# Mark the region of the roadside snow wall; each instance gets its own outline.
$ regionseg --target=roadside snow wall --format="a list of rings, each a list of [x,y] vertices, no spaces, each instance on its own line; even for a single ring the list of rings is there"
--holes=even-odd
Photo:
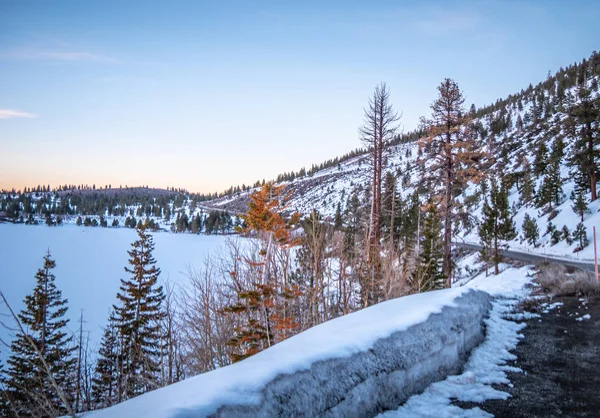
[[[446,376],[458,373],[468,357],[469,352],[483,341],[485,332],[483,322],[491,307],[491,296],[485,292],[472,290],[455,299],[452,306],[445,306],[440,313],[431,314],[426,321],[411,326],[406,330],[393,333],[387,338],[377,340],[370,350],[359,352],[344,358],[336,358],[315,362],[309,369],[291,374],[280,375],[266,384],[262,390],[259,403],[251,402],[234,405],[222,405],[212,417],[271,417],[275,416],[314,417],[371,417],[386,410],[395,409],[412,395],[422,391],[433,382],[443,380]],[[202,416],[192,409],[179,411],[178,417],[191,417]]]

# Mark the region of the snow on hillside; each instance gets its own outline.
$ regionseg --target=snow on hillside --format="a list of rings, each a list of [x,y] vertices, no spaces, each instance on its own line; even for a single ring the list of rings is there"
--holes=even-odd
[[[593,226],[600,226],[600,199],[589,204],[583,221],[590,244],[581,251],[575,253],[578,243],[569,244],[563,240],[552,246],[550,234],[545,234],[549,221],[560,231],[565,225],[572,234],[580,220],[579,215],[572,210],[573,203],[570,198],[574,186],[566,162],[573,141],[564,130],[563,122],[566,115],[563,104],[557,104],[548,91],[543,89],[542,93],[554,113],[543,122],[546,126],[542,128],[531,122],[535,93],[524,94],[521,98],[522,107],[513,102],[473,120],[482,130],[490,132],[498,120],[510,120],[507,129],[494,137],[489,133],[484,146],[500,163],[507,162],[504,173],[508,174],[519,170],[522,156],[532,165],[536,149],[534,145],[544,141],[549,150],[556,137],[563,137],[566,147],[560,171],[563,180],[562,189],[565,198],[559,206],[553,208],[555,213],[546,213],[531,203],[522,207],[519,203],[519,193],[515,185],[509,192],[509,205],[517,209],[513,218],[519,236],[506,244],[513,250],[586,261],[593,260]],[[315,208],[326,218],[333,219],[338,202],[343,212],[348,198],[355,189],[368,187],[370,175],[368,156],[363,154],[321,171],[286,183],[291,193],[290,210],[295,210],[305,215]],[[407,176],[410,184],[415,184],[418,179],[416,167],[418,148],[416,142],[391,146],[384,161],[384,172],[393,172],[398,179],[399,193],[404,198],[414,190],[414,186],[402,187],[403,177]],[[479,200],[477,204],[469,210],[475,225],[471,230],[459,230],[457,240],[479,245],[477,225],[480,220],[483,201]],[[537,222],[540,237],[538,246],[534,248],[523,239],[521,228],[526,213]],[[472,184],[457,200],[464,201],[466,197],[474,194],[478,188]],[[564,94],[576,97],[576,88],[570,88]],[[225,206],[237,200],[228,197],[227,202],[215,201]],[[535,190],[539,191],[542,181],[541,177],[535,182]],[[519,128],[516,120],[531,121]],[[592,97],[599,96],[599,92],[594,90]],[[594,78],[587,82],[591,84],[599,80]],[[248,196],[240,196],[242,202]],[[500,156],[505,151],[507,156]]]
[[[455,300],[475,288],[489,292],[494,295],[514,298],[525,293],[524,287],[530,282],[531,276],[528,268],[506,270],[502,275],[493,277],[479,277],[464,286],[408,296],[388,301],[324,323],[299,334],[241,362],[187,379],[169,386],[140,396],[106,409],[85,414],[91,418],[107,418],[129,416],[142,416],[150,418],[163,418],[181,416],[204,416],[214,413],[220,406],[230,404],[258,404],[262,397],[260,390],[266,383],[283,374],[290,374],[310,368],[311,364],[333,358],[345,358],[360,351],[369,350],[376,341],[426,320],[430,315],[441,311],[444,306],[453,306]],[[496,352],[505,339],[519,326],[514,325],[506,334],[498,333],[494,337]],[[475,373],[494,368],[483,359],[476,360]],[[481,398],[492,392],[491,388],[482,388]],[[495,313],[490,321],[496,321]],[[498,374],[504,369],[498,368]]]
[[[129,246],[137,237],[136,231],[126,228],[87,228],[68,225],[57,227],[0,224],[0,287],[15,312],[24,307],[24,297],[32,291],[35,285],[35,272],[41,267],[44,254],[49,248],[56,263],[55,273],[57,286],[69,301],[69,328],[73,331],[77,330],[81,309],[84,316],[84,328],[90,332],[90,347],[94,349],[101,336],[101,329],[107,321],[110,307],[116,302],[116,294],[119,289],[120,279],[127,277],[124,268],[127,264]],[[200,266],[206,257],[226,241],[224,236],[208,235],[155,233],[154,237],[155,245],[154,257],[162,271],[160,279],[164,283],[183,285],[188,281],[186,273],[189,266]],[[0,338],[6,341],[11,337],[5,328],[0,327]],[[0,346],[0,359],[4,358],[7,348]],[[5,307],[0,305],[0,314],[6,313]]]

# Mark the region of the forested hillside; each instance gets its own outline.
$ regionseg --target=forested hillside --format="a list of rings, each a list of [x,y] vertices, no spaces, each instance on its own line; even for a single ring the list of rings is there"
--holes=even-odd
[[[599,98],[600,54],[594,53],[589,58],[560,70],[535,86],[531,85],[517,93],[478,109],[472,104],[469,109],[463,105],[464,123],[477,150],[483,153],[477,169],[483,174],[477,182],[466,183],[453,190],[457,203],[453,235],[477,243],[490,239],[480,237],[484,208],[489,219],[490,201],[499,200],[498,204],[507,206],[505,216],[514,219],[516,239],[509,232],[503,241],[523,249],[544,251],[551,254],[590,257],[588,252],[578,254],[581,249],[588,249],[592,223],[598,208],[596,197],[600,135],[599,131]],[[290,207],[305,215],[315,208],[325,218],[348,230],[367,224],[370,208],[372,163],[368,152],[338,160],[316,173],[285,182],[291,195]],[[393,235],[395,242],[416,242],[415,231],[419,216],[417,206],[422,206],[429,198],[430,187],[425,178],[431,167],[429,163],[433,158],[417,139],[425,136],[425,125],[419,131],[387,142],[383,157],[383,171],[382,218],[384,234]],[[209,201],[210,206],[239,210],[247,204],[246,192],[235,198],[230,197]],[[421,207],[422,222],[428,217]]]

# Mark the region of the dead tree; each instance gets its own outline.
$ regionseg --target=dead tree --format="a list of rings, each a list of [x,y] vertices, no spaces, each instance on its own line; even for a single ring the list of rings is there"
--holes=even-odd
[[[397,130],[400,117],[391,104],[389,90],[384,82],[377,86],[364,111],[365,115],[364,123],[359,129],[359,135],[369,152],[371,167],[371,205],[369,223],[366,233],[367,238],[366,242],[367,248],[365,252],[370,277],[365,284],[368,289],[364,304],[369,305],[377,302],[376,284],[379,278],[379,261],[381,234],[381,197],[384,150],[393,138]]]

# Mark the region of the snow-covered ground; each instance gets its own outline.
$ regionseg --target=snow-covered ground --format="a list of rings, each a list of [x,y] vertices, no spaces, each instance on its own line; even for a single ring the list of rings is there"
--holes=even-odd
[[[191,414],[202,416],[215,412],[219,406],[230,404],[256,405],[261,402],[262,389],[277,377],[308,370],[316,364],[369,352],[381,341],[419,324],[424,324],[431,316],[457,305],[457,301],[473,289],[483,291],[495,297],[487,324],[486,340],[472,353],[462,373],[433,384],[421,394],[410,398],[400,410],[388,412],[389,416],[489,416],[477,408],[465,412],[450,404],[452,399],[479,401],[492,398],[503,399],[506,394],[491,387],[491,383],[508,383],[505,372],[515,370],[504,363],[512,358],[509,352],[519,342],[521,325],[509,314],[514,305],[529,293],[528,285],[532,279],[530,267],[515,269],[503,264],[501,275],[485,277],[485,272],[470,280],[478,267],[476,255],[458,261],[465,271],[455,288],[409,296],[386,302],[325,323],[289,339],[242,362],[194,377],[162,389],[146,394],[105,410],[88,413],[90,417],[144,416],[162,418]],[[111,229],[68,226],[56,227],[1,224],[0,229],[0,288],[18,311],[23,305],[23,297],[33,289],[35,272],[41,265],[43,254],[49,247],[57,264],[55,282],[69,300],[71,324],[70,328],[75,331],[80,310],[84,310],[85,328],[91,331],[92,344],[97,342],[124,272],[130,243],[136,239],[135,231],[123,228]],[[209,253],[224,243],[224,237],[197,235],[157,233],[155,256],[163,272],[163,279],[185,285],[187,264],[200,264]],[[427,345],[421,340],[427,332],[412,336],[415,345]],[[7,339],[7,331],[2,329],[0,336]]]
[[[130,416],[141,416],[159,418],[182,416],[205,416],[213,413],[223,405],[257,405],[264,401],[264,387],[271,382],[282,381],[274,378],[309,370],[315,375],[313,365],[340,358],[350,358],[358,353],[373,350],[377,342],[424,322],[447,307],[456,306],[457,301],[473,289],[482,290],[497,298],[486,324],[489,329],[485,342],[473,352],[464,373],[433,385],[419,398],[411,398],[406,409],[391,413],[403,416],[415,416],[424,411],[433,411],[431,416],[449,416],[458,411],[449,402],[459,391],[463,399],[478,400],[506,397],[504,393],[490,388],[490,383],[507,383],[505,372],[511,369],[503,364],[512,356],[507,352],[517,344],[522,325],[502,318],[518,300],[528,294],[527,286],[532,280],[530,267],[507,269],[500,275],[487,277],[483,274],[463,285],[449,289],[413,295],[385,302],[349,315],[332,320],[306,331],[239,363],[197,376],[156,391],[138,397],[104,410],[92,412],[85,416],[96,418]],[[411,335],[411,346],[420,346],[421,340],[432,336],[430,331]],[[320,377],[335,385],[335,379],[344,379],[342,372],[346,368],[338,364],[339,373]],[[435,363],[418,367],[420,373],[427,369],[444,367]],[[411,372],[407,372],[402,377],[409,386]],[[430,409],[419,409],[432,401]],[[390,379],[400,378],[392,373]],[[480,327],[478,320],[473,326]],[[289,383],[297,390],[299,386]]]
[[[161,418],[183,416],[208,416],[224,405],[258,405],[261,401],[263,388],[278,376],[291,374],[310,369],[316,363],[333,359],[348,358],[358,353],[372,350],[376,342],[398,332],[407,330],[411,326],[423,323],[433,314],[441,312],[444,307],[453,306],[458,298],[471,292],[468,286],[418,294],[385,302],[333,320],[312,328],[238,363],[196,376],[164,388],[137,397],[107,409],[90,413],[86,416],[95,418],[133,416],[143,416],[149,418]],[[320,376],[334,384],[341,384],[335,379],[351,379],[343,374],[346,369],[343,365],[337,365],[330,376]],[[419,351],[431,349],[431,344],[423,346],[419,340],[428,337],[436,338],[430,333],[424,332],[414,336],[410,345],[417,347]],[[425,369],[438,369],[438,364],[424,364],[417,373],[424,373]],[[463,318],[470,318],[472,314],[463,314]],[[476,304],[472,299],[468,306]],[[297,381],[294,386],[300,386]]]
[[[522,336],[519,332],[525,325],[514,321],[515,317],[510,315],[515,305],[529,293],[532,276],[530,266],[519,269],[508,269],[497,276],[485,277],[485,273],[467,283],[465,287],[483,290],[496,297],[489,318],[485,320],[486,328],[486,340],[473,351],[461,374],[452,376],[431,385],[421,394],[413,396],[399,409],[379,416],[383,418],[466,417],[489,417],[494,416],[477,407],[466,410],[451,404],[451,400],[479,403],[489,399],[507,399],[510,394],[493,388],[491,384],[511,384],[505,372],[519,372],[520,369],[506,365],[507,361],[516,358],[509,352],[515,348]]]
[[[129,246],[138,237],[134,230],[126,228],[88,228],[69,225],[55,227],[0,224],[0,289],[5,295],[14,310],[18,312],[24,307],[23,299],[35,286],[35,272],[44,264],[42,259],[48,248],[57,264],[54,270],[57,286],[69,301],[69,328],[73,331],[77,330],[81,309],[84,316],[84,328],[90,332],[90,347],[94,348],[101,336],[101,328],[106,322],[110,308],[115,301],[121,278],[127,277],[124,268],[127,264]],[[161,278],[162,283],[185,284],[188,279],[186,273],[189,265],[199,267],[207,256],[225,242],[226,237],[213,235],[154,233],[155,248],[154,257],[162,271]],[[0,326],[0,337],[4,340],[10,338],[10,333]],[[7,349],[0,344],[0,359],[5,359]],[[0,305],[0,314],[6,313],[5,307]],[[10,320],[2,318],[3,323],[11,324]]]

